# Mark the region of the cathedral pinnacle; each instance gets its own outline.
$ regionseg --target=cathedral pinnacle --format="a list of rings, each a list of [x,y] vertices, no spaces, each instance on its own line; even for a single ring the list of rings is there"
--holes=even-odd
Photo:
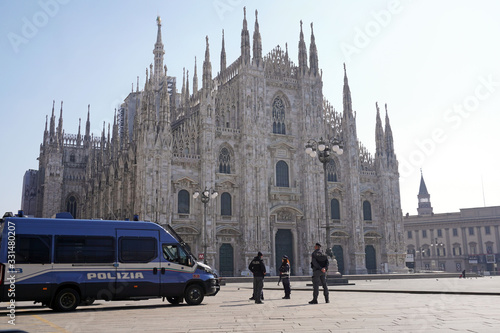
[[[193,95],[196,95],[198,90],[198,85],[197,68],[197,64],[196,55],[195,57],[194,71],[193,80]]]
[[[343,94],[344,116],[348,116],[352,117],[353,115],[352,105],[351,94],[348,82],[348,80],[346,72],[346,66],[344,62],[344,81]]]
[[[243,26],[241,34],[241,59],[243,64],[248,64],[250,61],[250,49],[249,34],[247,26],[246,13],[246,7],[244,7],[244,15]]]
[[[159,15],[156,20],[158,25],[157,40],[155,44],[153,52],[154,56],[154,78],[156,82],[159,82],[162,75],[163,65],[163,58],[165,53],[161,35],[161,19]],[[151,69],[151,76],[153,76],[153,72]]]
[[[384,154],[384,132],[382,127],[382,123],[380,115],[380,112],[379,107],[377,102],[376,104],[376,108],[377,112],[376,117],[376,156],[380,156]]]
[[[211,91],[212,77],[211,64],[210,60],[209,41],[208,36],[206,36],[206,44],[205,59],[203,65],[203,75],[202,84],[204,91],[205,96],[207,94]]]
[[[226,53],[225,49],[224,32],[224,28],[222,31],[222,44],[220,60],[220,72],[222,73],[226,68]]]
[[[255,14],[256,18],[255,19],[255,25],[253,39],[253,59],[256,65],[259,66],[259,65],[262,61],[262,44],[261,37],[259,29],[258,16],[258,12],[256,9]]]
[[[299,48],[298,54],[299,60],[298,58],[299,64],[299,72],[301,75],[305,75],[307,71],[307,51],[303,33],[302,25],[303,23],[301,19],[300,24],[300,33],[298,49]]]
[[[311,75],[316,76],[319,74],[317,47],[316,47],[314,34],[313,29],[313,23],[311,23],[311,35],[310,50],[309,48],[310,54],[310,62],[309,60],[310,67],[310,71]]]
[[[385,104],[386,115],[385,120],[385,144],[386,154],[390,157],[394,155],[394,150],[393,137],[391,128],[389,120],[387,108],[387,104]]]

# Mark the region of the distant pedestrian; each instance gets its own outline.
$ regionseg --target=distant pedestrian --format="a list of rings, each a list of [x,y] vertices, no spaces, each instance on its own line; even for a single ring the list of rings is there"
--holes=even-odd
[[[279,268],[280,276],[280,280],[283,284],[285,295],[282,299],[290,299],[291,290],[290,285],[290,262],[287,256],[285,254],[282,259],[282,262],[280,267]]]
[[[465,280],[466,276],[466,272],[465,268],[462,272],[462,276]]]
[[[316,243],[312,254],[311,265],[313,272],[312,280],[313,284],[313,299],[308,304],[318,304],[319,287],[320,283],[323,287],[323,292],[326,303],[329,303],[329,292],[326,279],[326,273],[328,269],[329,264],[328,257],[321,250],[321,244]]]
[[[261,298],[263,287],[263,283],[264,277],[266,273],[266,269],[264,263],[262,259],[263,254],[259,251],[257,255],[250,263],[248,269],[252,272],[254,277],[253,280],[253,298],[256,304],[263,304]]]

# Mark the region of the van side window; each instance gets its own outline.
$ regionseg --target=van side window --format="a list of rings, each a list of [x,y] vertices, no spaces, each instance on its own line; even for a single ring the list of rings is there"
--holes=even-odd
[[[115,243],[113,237],[97,236],[55,236],[55,262],[60,263],[111,263],[115,261]]]
[[[165,259],[171,262],[175,262],[180,264],[183,265],[191,265],[188,254],[185,252],[183,248],[175,244],[163,244],[163,255]]]
[[[16,263],[51,263],[51,236],[35,235],[16,235],[16,245],[15,249],[16,259]]]
[[[119,258],[120,262],[141,263],[149,262],[157,258],[157,239],[150,237],[130,237],[120,237],[119,244]]]

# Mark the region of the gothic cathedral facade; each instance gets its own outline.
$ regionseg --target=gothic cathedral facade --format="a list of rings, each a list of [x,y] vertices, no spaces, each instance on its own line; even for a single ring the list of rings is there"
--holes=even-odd
[[[57,127],[53,106],[52,115],[46,124],[37,173],[36,216],[49,217],[61,211],[69,211],[77,218],[132,219],[135,214],[141,219],[170,225],[189,243],[194,254],[206,253],[207,261],[224,276],[246,275],[249,260],[261,250],[270,273],[274,276],[284,253],[291,259],[293,275],[310,275],[310,254],[316,242],[325,243],[328,236],[342,274],[360,274],[380,271],[395,272],[405,270],[405,250],[399,187],[399,172],[387,110],[384,129],[377,105],[375,127],[376,151],[373,157],[358,140],[347,77],[344,73],[343,113],[339,113],[323,98],[322,81],[312,23],[309,51],[306,46],[301,21],[298,48],[298,66],[288,57],[288,48],[277,47],[263,57],[257,11],[251,47],[245,12],[241,34],[241,55],[227,67],[223,34],[219,73],[213,76],[208,36],[202,69],[202,87],[198,87],[196,60],[190,93],[189,72],[183,78],[181,92],[176,89],[176,78],[167,75],[161,32],[161,19],[157,19],[157,40],[154,46],[154,63],[146,71],[146,79],[143,90],[132,91],[116,111],[113,124],[104,125],[101,137],[90,134],[90,105],[84,133],[66,134],[63,130],[62,103]],[[304,153],[309,139],[334,137],[342,139],[345,154],[335,156],[328,164],[327,199],[324,190],[323,164]],[[194,193],[206,189],[211,193],[217,190],[218,196],[203,203]],[[326,235],[325,205],[328,205],[330,235]]]

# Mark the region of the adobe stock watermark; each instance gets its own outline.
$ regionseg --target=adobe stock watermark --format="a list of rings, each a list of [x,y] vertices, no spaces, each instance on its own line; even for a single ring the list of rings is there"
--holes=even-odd
[[[495,80],[491,74],[487,76],[478,77],[479,83],[471,94],[467,96],[460,102],[445,110],[443,114],[443,119],[446,124],[449,124],[452,130],[458,130],[465,119],[478,110],[481,104],[495,93],[500,82]],[[417,148],[410,153],[407,157],[400,157],[400,172],[401,180],[415,172],[425,161],[429,157],[436,151],[438,145],[444,143],[448,138],[447,131],[441,127],[437,127],[431,132],[430,137],[420,140],[414,141]]]
[[[17,54],[20,50],[20,46],[30,43],[28,42],[37,36],[39,31],[49,23],[50,19],[56,16],[60,9],[60,5],[64,5],[70,2],[70,0],[40,0],[38,3],[40,10],[36,12],[30,17],[23,16],[21,19],[22,24],[20,30],[20,34],[12,31],[7,34],[7,36],[14,51]]]
[[[218,16],[221,21],[224,19],[224,15],[228,12],[231,12],[239,6],[242,2],[242,0],[214,0],[213,2],[213,6]]]
[[[350,61],[354,55],[359,55],[362,49],[368,47],[375,38],[380,35],[384,28],[388,27],[392,21],[394,16],[402,12],[403,6],[400,0],[389,0],[386,9],[371,12],[370,15],[372,19],[365,23],[363,27],[357,26],[354,29],[354,36],[352,42],[349,43],[345,42],[340,42],[340,48],[347,61]]]

